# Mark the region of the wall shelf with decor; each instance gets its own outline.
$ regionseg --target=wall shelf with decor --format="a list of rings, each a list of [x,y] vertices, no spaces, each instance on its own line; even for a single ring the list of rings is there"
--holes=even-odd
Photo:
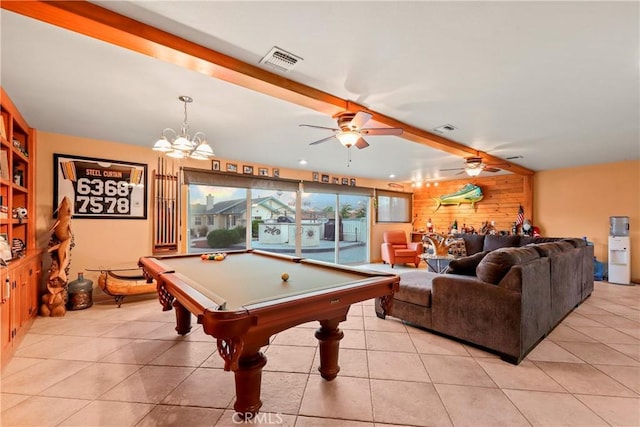
[[[42,252],[36,248],[35,223],[35,145],[35,130],[29,127],[27,123],[2,87],[0,88],[0,256],[8,266],[0,266],[0,306],[1,328],[0,334],[1,366],[5,367],[17,346],[38,313],[38,293],[42,268]]]

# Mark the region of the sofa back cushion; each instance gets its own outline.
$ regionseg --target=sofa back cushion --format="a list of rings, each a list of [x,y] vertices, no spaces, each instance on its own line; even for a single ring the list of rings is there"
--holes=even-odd
[[[476,276],[476,269],[478,265],[482,260],[489,252],[484,250],[483,252],[479,252],[472,255],[456,259],[450,260],[448,268],[447,273],[471,276]]]
[[[500,248],[511,247],[515,247],[519,246],[520,242],[520,235],[509,235],[505,236],[495,235],[485,235],[483,247],[482,251],[492,251]]]
[[[567,242],[573,245],[574,247],[579,248],[587,246],[587,243],[585,239],[577,238],[566,238],[561,241],[566,242]]]
[[[551,242],[536,244],[532,244],[528,247],[534,248],[538,252],[541,257],[550,257],[554,254],[573,249],[574,248],[572,244],[568,242],[560,241]]]
[[[490,252],[481,260],[476,269],[476,276],[482,281],[493,284],[498,284],[509,271],[513,265],[525,263],[540,258],[540,256],[536,250],[531,247],[513,248],[515,247],[508,247],[494,250]]]

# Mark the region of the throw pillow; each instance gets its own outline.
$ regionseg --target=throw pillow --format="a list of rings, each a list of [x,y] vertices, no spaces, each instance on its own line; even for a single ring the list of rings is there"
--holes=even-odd
[[[455,257],[466,257],[467,255],[465,241],[462,239],[458,238],[451,242],[448,251],[449,254],[454,256]]]
[[[484,251],[468,256],[456,259],[450,261],[449,266],[447,273],[451,274],[455,274],[471,276],[476,276],[476,268],[485,256],[490,252]]]

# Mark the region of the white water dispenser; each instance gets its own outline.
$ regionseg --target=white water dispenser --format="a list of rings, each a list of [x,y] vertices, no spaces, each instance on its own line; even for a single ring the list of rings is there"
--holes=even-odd
[[[629,226],[629,217],[625,216],[612,216],[610,219],[610,230],[608,246],[609,247],[608,260],[608,281],[611,283],[629,285],[631,272],[630,249]]]

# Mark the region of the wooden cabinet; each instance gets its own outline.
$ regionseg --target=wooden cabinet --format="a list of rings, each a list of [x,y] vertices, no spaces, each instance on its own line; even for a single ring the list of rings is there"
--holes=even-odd
[[[12,248],[21,248],[9,262],[7,267],[0,267],[0,317],[2,322],[0,335],[1,365],[3,369],[38,312],[38,293],[42,271],[41,251],[36,248],[35,225],[35,131],[28,125],[4,90],[0,87],[0,170],[0,239],[5,239]]]

